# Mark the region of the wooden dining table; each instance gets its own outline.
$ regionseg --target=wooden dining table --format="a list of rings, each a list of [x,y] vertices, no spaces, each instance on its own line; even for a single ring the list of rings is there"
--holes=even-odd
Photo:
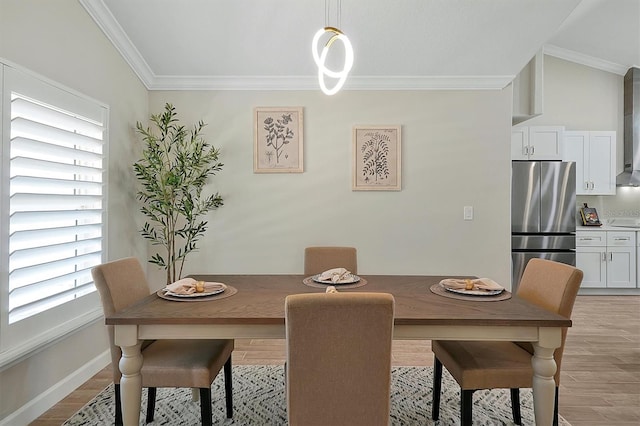
[[[124,425],[138,425],[141,402],[141,380],[140,371],[144,360],[141,354],[141,341],[148,339],[239,339],[285,339],[285,298],[290,294],[324,292],[323,288],[313,287],[303,283],[304,275],[192,275],[195,279],[225,284],[238,291],[231,296],[208,301],[172,301],[163,299],[154,293],[137,303],[105,318],[105,323],[115,327],[115,343],[122,348],[122,357],[119,365],[122,375],[120,384]],[[541,308],[515,296],[505,300],[479,299],[484,296],[468,297],[464,300],[442,296],[429,290],[447,276],[366,275],[361,277],[367,284],[356,288],[338,287],[339,291],[392,293],[395,300],[394,325],[394,339],[518,341],[532,342],[535,352],[532,358],[534,413],[537,426],[548,426],[552,424],[554,405],[556,364],[553,357],[554,350],[561,345],[561,329],[571,326],[571,320]]]

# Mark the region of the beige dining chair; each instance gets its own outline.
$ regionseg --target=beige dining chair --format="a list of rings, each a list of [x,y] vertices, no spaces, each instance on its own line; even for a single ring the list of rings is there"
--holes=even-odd
[[[231,355],[234,348],[234,340],[157,340],[142,342],[143,365],[141,370],[142,386],[148,388],[148,398],[146,423],[153,421],[156,391],[156,387],[170,387],[199,389],[202,425],[212,425],[211,384],[220,371],[224,367],[226,405],[226,416],[231,419],[233,412],[231,364]],[[148,296],[151,291],[140,263],[136,258],[125,258],[100,265],[92,268],[92,274],[96,287],[99,291],[105,316],[110,315],[127,307]],[[107,325],[109,336],[115,394],[115,425],[122,425],[122,416],[120,396],[120,385],[121,373],[119,369],[121,350],[114,342],[114,326]]]
[[[527,342],[455,341],[432,341],[432,349],[435,355],[433,389],[432,420],[438,420],[441,388],[442,366],[444,365],[461,387],[461,426],[472,425],[472,405],[473,391],[481,389],[510,388],[513,419],[516,424],[521,425],[519,388],[531,388],[533,374],[532,365],[533,345]],[[528,262],[515,296],[570,319],[577,293],[582,281],[583,272],[572,266],[544,259],[534,258]],[[554,358],[558,368],[554,378],[556,385],[554,416],[554,425],[558,425],[558,392],[561,364],[567,331],[565,327],[562,331],[561,346],[554,351]]]
[[[304,274],[307,276],[318,274],[330,269],[342,267],[348,270],[354,274],[357,274],[357,249],[352,247],[325,246],[327,247],[309,247],[305,248],[304,257]]]
[[[390,410],[391,349],[394,315],[394,300],[392,295],[385,293],[335,293],[292,294],[285,299],[286,337],[286,383],[287,413],[290,426],[388,426]]]

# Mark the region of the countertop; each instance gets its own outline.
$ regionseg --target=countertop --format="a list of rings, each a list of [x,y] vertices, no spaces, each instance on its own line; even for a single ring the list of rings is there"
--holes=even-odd
[[[612,226],[605,223],[601,226],[590,226],[576,225],[576,231],[623,231],[640,232],[640,228],[634,227],[628,227]]]

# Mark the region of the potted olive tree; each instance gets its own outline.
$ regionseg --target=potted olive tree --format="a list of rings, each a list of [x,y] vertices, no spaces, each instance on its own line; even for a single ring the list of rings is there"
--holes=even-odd
[[[145,215],[146,220],[140,232],[144,238],[150,240],[153,245],[162,246],[163,251],[153,254],[149,262],[165,269],[167,284],[180,279],[187,254],[197,249],[197,243],[207,229],[207,221],[202,218],[206,213],[223,205],[223,199],[217,192],[212,195],[204,195],[203,190],[209,177],[222,169],[223,164],[219,162],[219,151],[204,140],[200,133],[205,125],[201,120],[189,130],[179,122],[174,106],[167,103],[162,114],[151,116],[152,129],[137,121],[136,128],[144,143],[142,158],[132,165],[141,187],[137,194],[142,203],[141,212]]]

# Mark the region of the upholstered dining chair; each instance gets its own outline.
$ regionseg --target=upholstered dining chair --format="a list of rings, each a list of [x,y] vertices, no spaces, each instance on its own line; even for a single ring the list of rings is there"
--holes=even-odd
[[[348,270],[354,274],[357,274],[357,250],[353,247],[347,247],[328,246],[324,247],[309,247],[305,248],[304,257],[304,274],[307,276],[318,274],[330,269],[335,268],[342,267]]]
[[[353,293],[336,292],[290,295],[285,300],[286,336],[286,383],[287,413],[290,426],[348,426],[388,426],[390,409],[391,353],[394,312],[394,300],[392,295],[385,293]]]
[[[531,363],[533,352],[533,344],[526,342],[481,342],[459,341],[432,341],[432,349],[435,356],[433,390],[432,418],[436,421],[439,417],[439,411],[442,369],[443,364],[461,387],[461,426],[472,425],[472,405],[473,391],[481,389],[510,388],[513,419],[516,424],[521,425],[519,388],[531,388],[533,373]],[[583,277],[583,272],[572,266],[544,259],[534,258],[528,262],[517,291],[516,295],[543,308],[570,319],[577,293]],[[562,332],[561,346],[555,350],[554,354],[557,370],[554,378],[556,385],[554,417],[554,425],[558,425],[558,391],[562,358],[567,331],[566,327]]]
[[[212,425],[211,384],[220,371],[224,367],[226,403],[226,412],[228,419],[233,416],[231,365],[231,355],[234,348],[234,340],[157,340],[142,342],[143,365],[141,370],[142,386],[148,388],[148,401],[146,419],[147,424],[153,420],[157,387],[187,387],[199,390],[202,421],[203,425]],[[105,317],[127,307],[149,295],[151,291],[140,263],[136,258],[125,258],[100,265],[92,268],[92,276],[100,295]],[[120,400],[120,385],[121,373],[119,369],[121,350],[114,342],[114,328],[110,324],[108,328],[115,394],[115,425],[122,425],[122,414]]]

